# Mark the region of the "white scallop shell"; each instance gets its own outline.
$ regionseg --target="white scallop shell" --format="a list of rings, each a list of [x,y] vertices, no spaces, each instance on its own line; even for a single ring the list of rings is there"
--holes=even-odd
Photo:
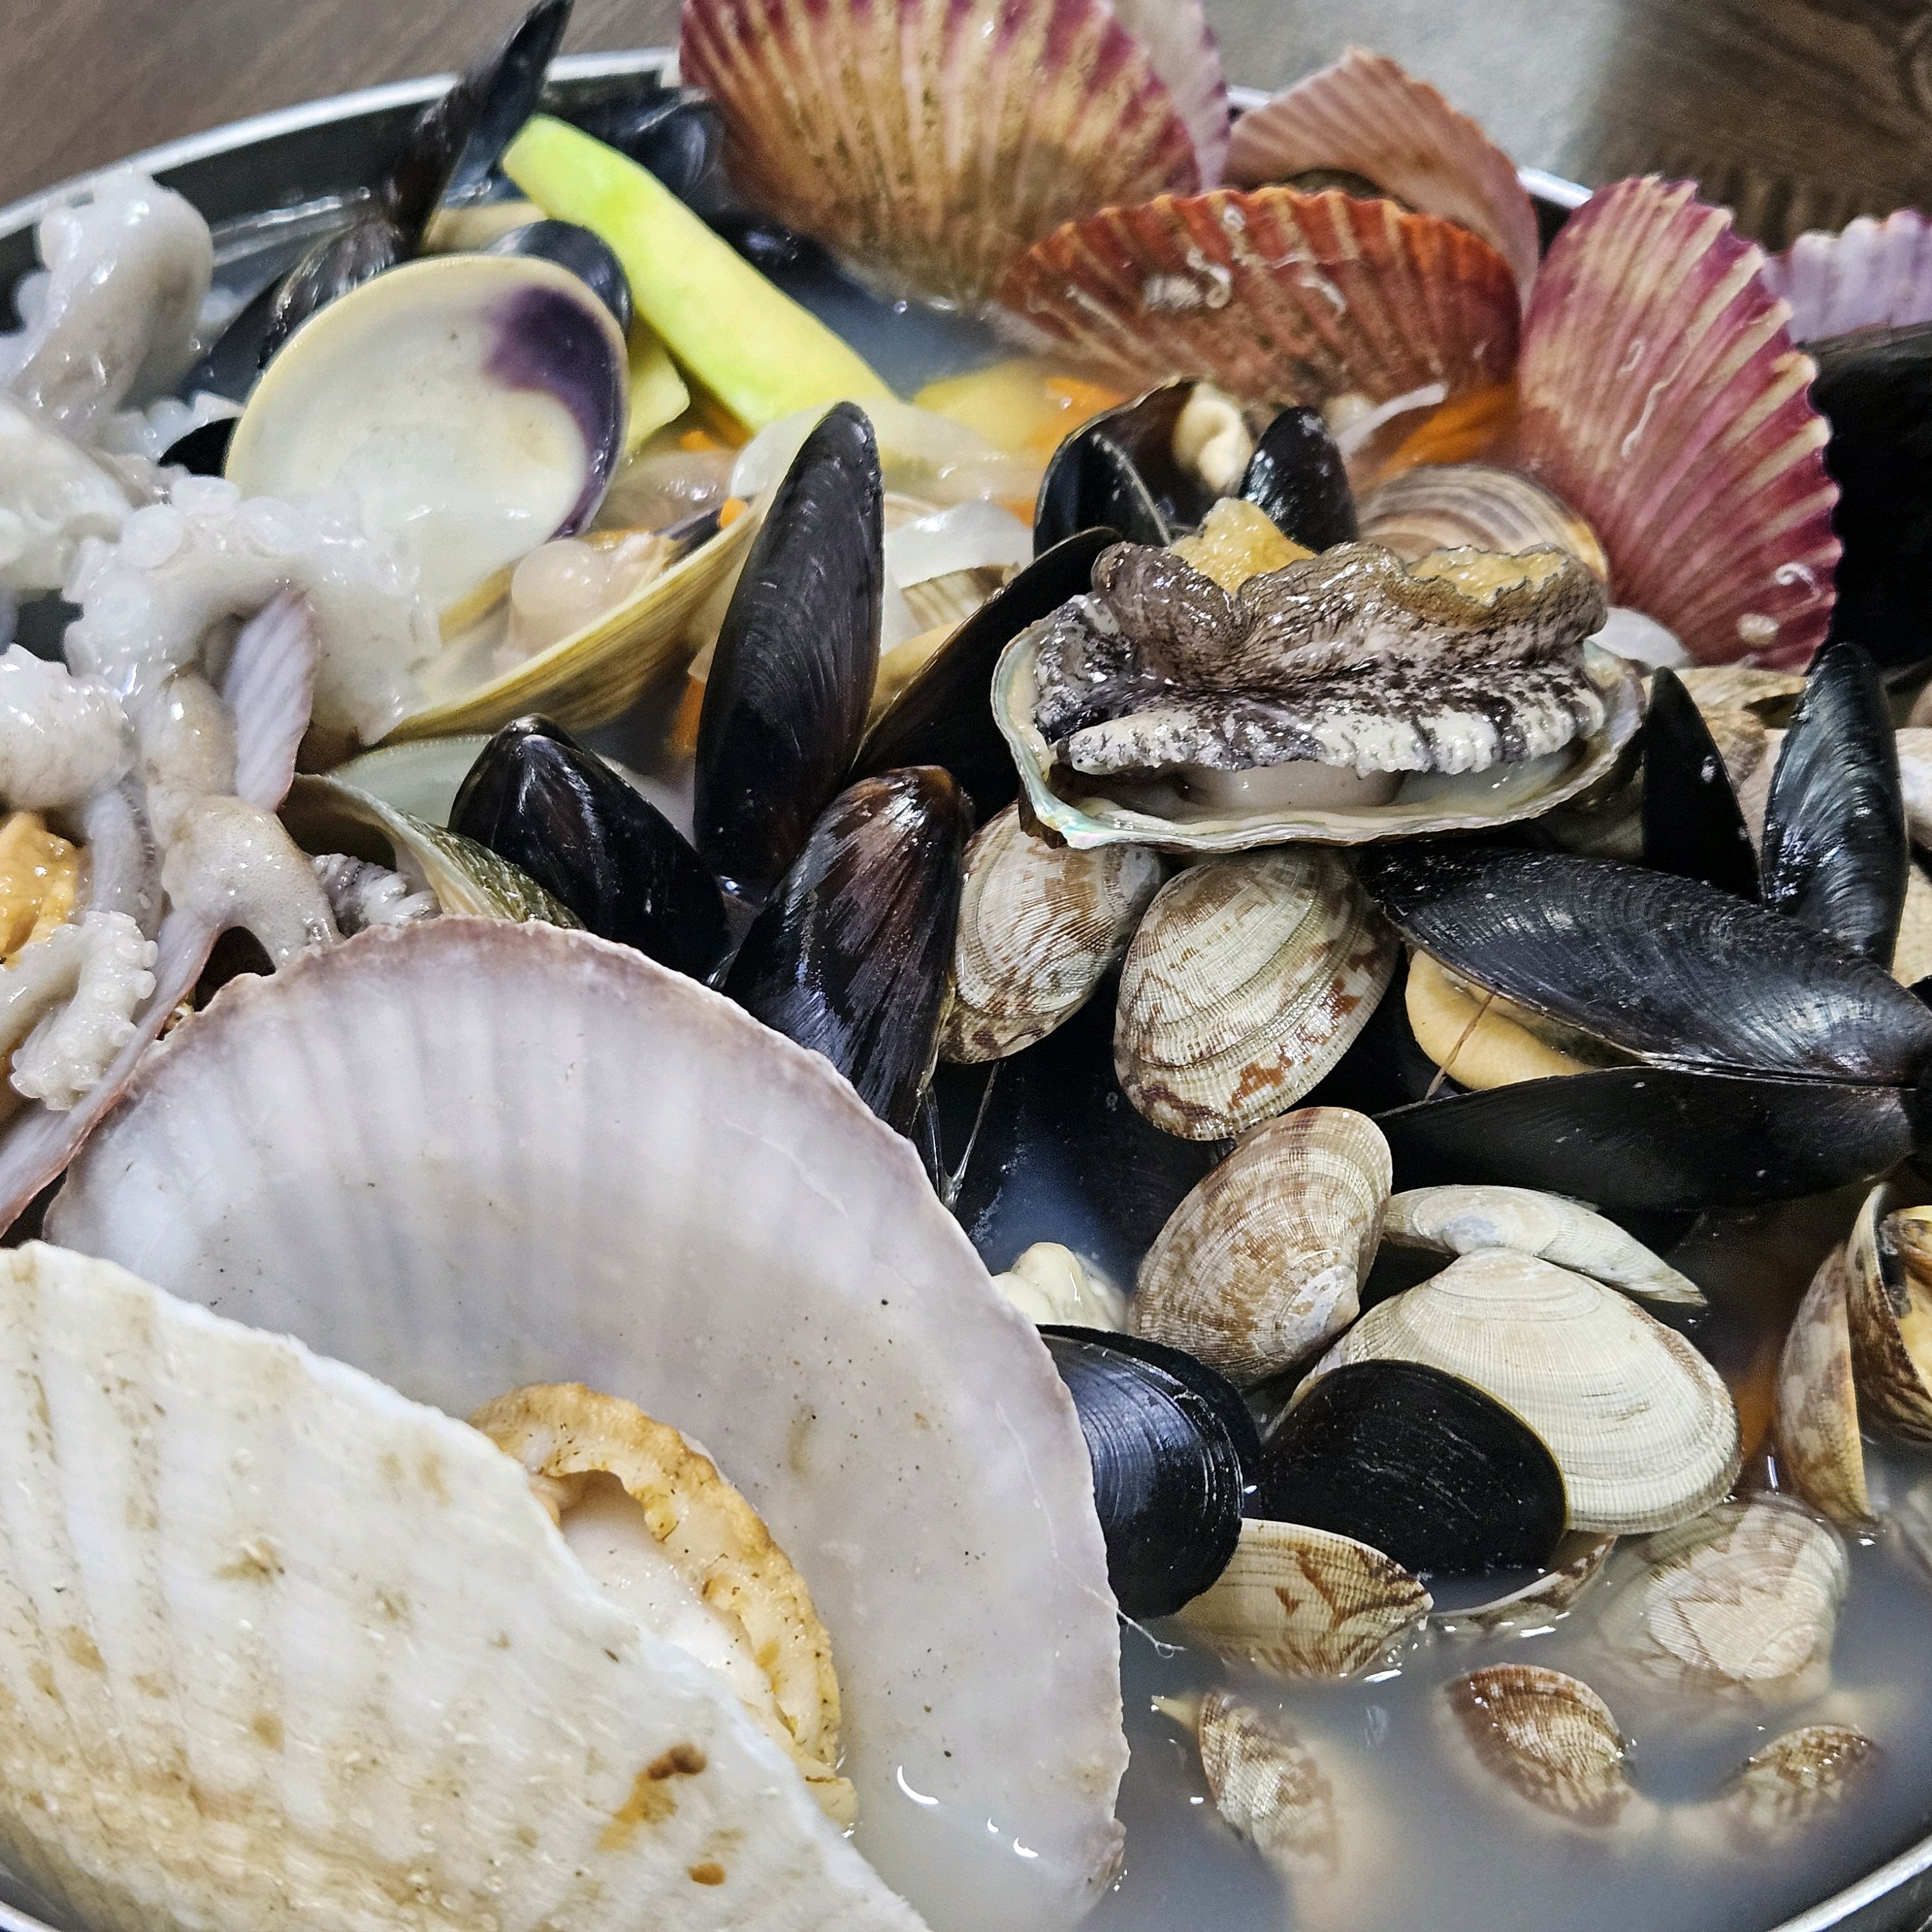
[[[32,1396],[0,1412],[0,1845],[8,1864],[100,1932],[246,1932],[298,1922],[378,1932],[430,1924],[698,1932],[727,1927],[915,1932],[920,1923],[827,1822],[788,1762],[713,1673],[604,1595],[564,1546],[515,1463],[475,1432],[343,1365],[160,1294],[112,1265],[35,1244],[0,1255],[0,1375]]]
[[[52,1222],[66,1244],[108,1256],[239,1318],[295,1334],[455,1414],[528,1382],[584,1380],[692,1435],[754,1505],[806,1580],[838,1660],[860,1850],[942,1932],[1066,1927],[1111,1876],[1120,1841],[1112,1799],[1124,1763],[1115,1622],[1084,1442],[1070,1401],[1032,1328],[1002,1300],[905,1142],[876,1120],[822,1059],[770,1033],[716,994],[626,949],[552,927],[447,918],[359,936],[261,980],[238,980],[145,1064],[128,1102],[72,1171]]]

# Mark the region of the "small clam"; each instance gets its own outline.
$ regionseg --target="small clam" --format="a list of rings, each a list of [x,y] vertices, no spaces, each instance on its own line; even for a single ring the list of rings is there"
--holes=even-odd
[[[1550,545],[1568,551],[1607,584],[1610,568],[1601,544],[1587,524],[1552,492],[1520,472],[1479,463],[1414,466],[1378,484],[1360,506],[1363,539],[1387,548],[1410,562],[1439,549],[1467,548],[1507,554]]]
[[[941,1034],[940,1053],[948,1060],[967,1063],[1003,1058],[1043,1037],[1081,1006],[1121,956],[1162,877],[1160,858],[1145,848],[1121,847],[1086,853],[1048,844],[1027,830],[1013,805],[978,830],[969,845],[952,965],[954,1000]]]
[[[1617,1826],[1642,1802],[1628,1778],[1623,1738],[1616,1718],[1600,1696],[1584,1682],[1557,1671],[1520,1664],[1505,1664],[1476,1671],[1450,1683],[1444,1693],[1454,1729],[1485,1772],[1521,1799],[1568,1826],[1598,1832]]]
[[[1195,1140],[1227,1138],[1291,1106],[1336,1064],[1368,1019],[1394,971],[1394,950],[1342,860],[1328,851],[1307,849],[1268,851],[1195,866],[1169,881],[1155,896],[1128,950],[1121,977],[1115,1033],[1115,1065],[1123,1089],[1141,1113],[1168,1132]]]
[[[1284,1715],[1268,1715],[1251,1704],[1219,1690],[1209,1693],[1192,1719],[1198,1737],[1202,1768],[1216,1808],[1229,1826],[1295,1885],[1329,1883],[1337,1877],[1342,1868],[1346,1816],[1333,1783],[1316,1756]]]
[[[1372,1264],[1391,1174],[1386,1142],[1371,1120],[1342,1108],[1312,1108],[1294,1112],[1252,1129],[1176,1209],[1142,1263],[1130,1314],[1135,1332],[1190,1351],[1243,1386],[1288,1368],[1325,1344],[1356,1317],[1360,1290]]]
[[[1103,1274],[1064,1244],[1042,1240],[1025,1248],[1005,1272],[993,1276],[994,1286],[1034,1323],[1117,1332],[1126,1328],[1127,1298]]]
[[[1864,1732],[1846,1724],[1828,1723],[1805,1725],[1780,1736],[1752,1754],[1716,1800],[1690,1808],[1684,1822],[1700,1844],[1712,1838],[1746,1856],[1786,1850],[1794,1834],[1809,1828],[1833,1814],[1844,1799],[1883,1769],[1886,1754]]]
[[[1446,1185],[1401,1192],[1388,1198],[1383,1216],[1382,1237],[1394,1245],[1460,1255],[1496,1248],[1532,1256],[1647,1300],[1691,1306],[1703,1306],[1706,1298],[1697,1286],[1613,1222],[1573,1199],[1527,1189],[1480,1185]]]
[[[1853,1375],[1860,1411],[1894,1432],[1917,1441],[1932,1442],[1932,1209],[1921,1208],[1888,1212],[1892,1197],[1882,1186],[1867,1197],[1847,1244],[1849,1329]]]
[[[1697,1516],[1728,1491],[1742,1458],[1738,1414],[1721,1378],[1694,1347],[1611,1288],[1526,1255],[1491,1250],[1462,1256],[1436,1277],[1372,1308],[1314,1367],[1302,1400],[1319,1388],[1322,1376],[1352,1364],[1391,1360],[1426,1363],[1474,1384],[1510,1406],[1543,1438],[1564,1473],[1570,1528],[1619,1533],[1661,1529]]]
[[[1617,1540],[1614,1537],[1575,1532],[1564,1538],[1550,1560],[1550,1567],[1527,1584],[1487,1602],[1450,1611],[1438,1611],[1432,1618],[1432,1628],[1452,1637],[1482,1639],[1512,1633],[1526,1624],[1544,1627],[1569,1614],[1587,1590],[1601,1576]]]
[[[1874,1514],[1860,1432],[1847,1304],[1850,1262],[1843,1248],[1834,1248],[1822,1261],[1793,1318],[1778,1367],[1775,1436],[1778,1461],[1805,1500],[1835,1522],[1868,1522]]]
[[[1238,1547],[1216,1582],[1179,1612],[1180,1621],[1224,1655],[1283,1678],[1349,1678],[1386,1663],[1410,1634],[1418,1631],[1432,1607],[1432,1598],[1414,1576],[1378,1550],[1346,1537],[1296,1524],[1250,1519],[1241,1524]]]

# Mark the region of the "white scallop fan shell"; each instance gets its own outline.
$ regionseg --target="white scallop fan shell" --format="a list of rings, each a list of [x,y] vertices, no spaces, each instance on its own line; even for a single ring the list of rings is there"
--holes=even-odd
[[[196,914],[172,908],[165,913],[158,932],[153,992],[134,1015],[134,1030],[97,1084],[65,1112],[34,1103],[0,1130],[0,1230],[10,1224],[62,1168],[128,1084],[142,1055],[197,982],[221,928]],[[305,604],[286,595],[270,603],[238,634],[220,692],[236,722],[236,793],[249,803],[272,812],[280,807],[292,780],[297,750],[309,722],[317,653],[315,628]]]
[[[376,1931],[432,1924],[698,1932],[715,1928],[915,1932],[920,1922],[844,1841],[721,1679],[607,1598],[565,1547],[515,1464],[478,1433],[340,1364],[161,1294],[112,1265],[35,1244],[0,1256],[0,1357],[9,1387],[34,1390],[0,1419],[1,1839],[8,1864],[100,1932],[245,1932],[296,1922]]]
[[[237,980],[146,1063],[125,1105],[76,1164],[52,1213],[58,1238],[254,1324],[289,1332],[455,1414],[528,1382],[583,1380],[689,1432],[749,1499],[804,1576],[835,1646],[861,1851],[942,1932],[1045,1932],[1071,1924],[1112,1874],[1120,1844],[1112,1802],[1124,1766],[1117,1632],[1084,1445],[1071,1403],[1032,1328],[1002,1300],[905,1142],[880,1124],[829,1066],[692,981],[580,932],[448,918],[360,935],[260,980]]]
[[[1802,344],[1866,328],[1903,326],[1932,321],[1932,221],[1916,210],[1900,208],[1883,219],[1861,215],[1839,232],[1810,231],[1799,236],[1787,250],[1768,260],[1761,272],[1765,285],[1790,307],[1792,336]]]

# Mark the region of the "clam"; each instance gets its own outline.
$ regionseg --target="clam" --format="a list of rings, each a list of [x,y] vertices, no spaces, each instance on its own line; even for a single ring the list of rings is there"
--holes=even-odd
[[[1520,1417],[1471,1383],[1420,1364],[1379,1359],[1329,1370],[1302,1392],[1266,1442],[1250,1510],[1256,1517],[1323,1529],[1371,1546],[1414,1574],[1461,1574],[1544,1565],[1562,1538],[1565,1515],[1564,1480],[1550,1451]]]
[[[1344,1108],[1322,1107],[1295,1111],[1252,1129],[1174,1211],[1142,1263],[1129,1314],[1134,1332],[1190,1351],[1244,1387],[1289,1367],[1324,1346],[1356,1317],[1360,1291],[1372,1263],[1391,1174],[1385,1141],[1370,1120]]]
[[[1540,1812],[1576,1828],[1601,1832],[1640,1816],[1644,1804],[1629,1780],[1622,1733],[1610,1708],[1586,1683],[1557,1671],[1526,1664],[1504,1663],[1472,1672],[1449,1684],[1444,1695],[1453,1729],[1488,1777]]]
[[[994,1284],[1013,1305],[1036,1324],[1118,1332],[1126,1328],[1126,1298],[1100,1270],[1064,1244],[1049,1241],[1034,1242],[1016,1258],[1009,1269],[993,1276]]]
[[[1429,1593],[1414,1576],[1379,1551],[1343,1536],[1297,1524],[1250,1520],[1241,1522],[1238,1546],[1216,1582],[1178,1612],[1180,1622],[1223,1655],[1280,1678],[1341,1679],[1356,1677],[1388,1663],[1408,1638],[1418,1633],[1432,1605]]]
[[[1394,952],[1342,860],[1330,852],[1303,850],[1265,852],[1195,865],[1160,888],[1129,947],[1122,973],[1115,1029],[1115,1064],[1123,1090],[1141,1113],[1168,1132],[1192,1139],[1226,1138],[1291,1106],[1334,1066],[1366,1022],[1393,972]]]
[[[1874,1513],[1867,1480],[1856,1389],[1847,1304],[1850,1263],[1843,1247],[1836,1247],[1822,1261],[1793,1318],[1779,1364],[1774,1444],[1779,1463],[1804,1500],[1833,1520],[1851,1524],[1870,1520]]]
[[[1082,1006],[1120,958],[1162,877],[1160,860],[1146,848],[1123,847],[1084,853],[1046,844],[1024,827],[1016,806],[1010,806],[976,832],[965,850],[965,873],[952,963],[953,997],[941,1034],[940,1052],[949,1061],[970,1062],[1002,1058],[1043,1037]]]
[[[1570,553],[1607,584],[1610,568],[1601,544],[1588,525],[1558,496],[1528,476],[1492,464],[1418,464],[1382,481],[1362,501],[1360,514],[1362,540],[1388,548],[1408,563],[1438,550],[1466,548],[1507,555],[1550,546]]]
[[[842,404],[828,412],[809,435],[771,498],[725,616],[705,695],[698,740],[694,816],[697,850],[712,870],[733,885],[758,894],[770,890],[804,845],[813,823],[838,789],[859,748],[878,664],[883,576],[883,495],[876,442],[863,412]]]
[[[902,1132],[908,1132],[937,1055],[971,811],[962,794],[943,770],[922,767],[860,781],[832,800],[747,934],[723,983],[725,993],[768,1025],[822,1054],[851,1081],[868,1105]]]
[[[1698,1516],[1728,1491],[1742,1460],[1738,1418],[1723,1380],[1694,1348],[1612,1289],[1527,1255],[1489,1250],[1462,1256],[1437,1276],[1371,1309],[1311,1370],[1299,1400],[1307,1401],[1328,1372],[1366,1360],[1424,1363],[1470,1382],[1508,1405],[1543,1439],[1562,1472],[1570,1528],[1620,1534],[1663,1528]]]
[[[1256,1706],[1223,1690],[1210,1692],[1189,1716],[1198,1735],[1202,1768],[1216,1810],[1240,1837],[1252,1845],[1296,1887],[1327,1886],[1340,1876],[1347,1831],[1347,1813],[1323,1764],[1283,1714],[1265,1714]]]
[[[1673,670],[1661,668],[1653,674],[1644,724],[1641,850],[1646,866],[1702,880],[1749,900],[1760,896],[1759,865],[1752,836],[1741,808],[1730,760],[1718,744],[1705,713]],[[1764,734],[1761,725],[1756,734],[1760,754]]]
[[[1565,1537],[1549,1559],[1549,1568],[1528,1582],[1485,1603],[1433,1614],[1432,1628],[1451,1637],[1483,1639],[1515,1633],[1526,1626],[1542,1629],[1570,1614],[1583,1596],[1603,1575],[1617,1540],[1607,1535],[1576,1532]]]
[[[1885,1754],[1864,1732],[1844,1724],[1816,1723],[1784,1733],[1752,1754],[1714,1804],[1728,1836],[1736,1848],[1751,1851],[1788,1846],[1792,1833],[1807,1829],[1831,1816],[1844,1800],[1883,1769]]]
[[[1892,1196],[1882,1186],[1867,1196],[1847,1244],[1847,1308],[1852,1364],[1859,1412],[1892,1431],[1916,1441],[1932,1442],[1932,1346],[1928,1346],[1928,1328],[1932,1320],[1932,1210],[1918,1208],[1889,1211]]]
[[[1528,1255],[1652,1301],[1695,1307],[1704,1306],[1705,1297],[1695,1284],[1613,1222],[1574,1200],[1526,1189],[1463,1184],[1406,1190],[1390,1196],[1383,1209],[1382,1238],[1393,1245],[1462,1255],[1493,1249]]]

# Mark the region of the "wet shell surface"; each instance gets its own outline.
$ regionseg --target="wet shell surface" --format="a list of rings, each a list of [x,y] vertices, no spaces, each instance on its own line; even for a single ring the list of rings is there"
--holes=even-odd
[[[1735,1836],[1783,1847],[1793,1832],[1806,1828],[1834,1810],[1844,1798],[1882,1769],[1885,1754],[1872,1740],[1853,1727],[1837,1724],[1805,1725],[1781,1736],[1752,1754],[1720,1800]]]
[[[1004,1058],[1042,1038],[1080,1007],[1124,952],[1163,874],[1159,856],[1145,848],[1122,846],[1088,853],[1049,844],[1028,830],[1011,806],[977,831],[969,844],[952,963],[953,1000],[941,1032],[940,1057],[952,1061],[974,1062]]]
[[[1069,223],[1022,254],[1000,280],[996,300],[1033,334],[1133,387],[1178,375],[1204,378],[1246,401],[1280,405],[1360,397],[1372,406],[1412,397],[1414,407],[1438,404],[1509,380],[1517,345],[1518,296],[1510,267],[1485,241],[1437,215],[1404,213],[1390,202],[1268,188],[1160,198]]]
[[[1628,1775],[1622,1735],[1610,1708],[1588,1684],[1562,1672],[1531,1665],[1508,1663],[1479,1670],[1451,1682],[1444,1694],[1453,1724],[1484,1772],[1536,1809],[1575,1828],[1601,1831],[1618,1823],[1637,1796]]]
[[[1806,1501],[1834,1521],[1857,1523],[1873,1516],[1860,1431],[1848,1315],[1849,1260],[1843,1248],[1834,1248],[1820,1264],[1792,1320],[1778,1366],[1775,1441],[1780,1463]]]
[[[1622,182],[1595,196],[1563,228],[1544,263],[1523,325],[1520,446],[1522,466],[1588,520],[1610,558],[1612,596],[1666,625],[1700,663],[1738,660],[1801,668],[1826,634],[1840,544],[1831,527],[1837,491],[1823,466],[1828,425],[1808,398],[1813,364],[1793,349],[1784,308],[1759,282],[1762,253],[1732,232],[1728,213],[1696,201],[1690,186],[1648,178]]]
[[[1568,1614],[1602,1575],[1616,1543],[1615,1537],[1576,1532],[1564,1539],[1552,1558],[1552,1568],[1519,1588],[1478,1605],[1434,1615],[1432,1627],[1450,1636],[1482,1638],[1511,1633],[1527,1625],[1544,1627]]]
[[[1298,1109],[1252,1129],[1177,1208],[1142,1263],[1129,1315],[1134,1332],[1189,1351],[1244,1386],[1285,1370],[1326,1344],[1356,1318],[1360,1290],[1372,1264],[1391,1172],[1388,1145],[1372,1120],[1344,1108]]]
[[[1333,1783],[1314,1753],[1284,1715],[1270,1715],[1228,1693],[1214,1690],[1203,1699],[1197,1720],[1202,1768],[1216,1808],[1228,1824],[1293,1882],[1324,1882],[1336,1878],[1342,1865],[1342,1814]]]
[[[1182,872],[1157,892],[1129,948],[1122,970],[1114,1035],[1114,1066],[1123,1089],[1140,1113],[1168,1132],[1196,1141],[1228,1138],[1290,1107],[1336,1064],[1365,1024],[1392,976],[1395,950],[1343,861],[1330,852],[1278,850],[1204,862]]]
[[[1741,1460],[1739,1424],[1729,1392],[1714,1370],[1690,1344],[1611,1288],[1529,1256],[1496,1250],[1462,1256],[1436,1277],[1375,1306],[1317,1364],[1306,1389],[1329,1370],[1378,1358],[1420,1361],[1466,1378],[1511,1408],[1542,1437],[1564,1473],[1571,1528],[1621,1534],[1664,1528],[1697,1516],[1728,1491]]]
[[[1801,344],[1832,338],[1868,328],[1907,326],[1932,320],[1932,223],[1916,209],[1899,208],[1882,220],[1861,215],[1838,232],[1808,231],[1766,263],[1762,273],[1766,286],[1790,307],[1791,334]]]
[[[1860,1410],[1868,1418],[1915,1441],[1932,1442],[1932,1211],[1921,1208],[1891,1212],[1892,1196],[1882,1185],[1868,1196],[1847,1244],[1847,1309],[1853,1374]]]
[[[897,4],[830,9],[797,0],[702,0],[683,9],[679,53],[683,80],[705,89],[723,114],[732,181],[754,204],[906,290],[969,305],[985,295],[1012,256],[1058,225],[1106,206],[1196,189],[1203,179],[1194,139],[1145,50],[1102,0],[978,0],[943,9]]]
[[[1610,568],[1602,545],[1588,524],[1550,490],[1519,472],[1481,463],[1414,466],[1379,483],[1361,502],[1360,513],[1362,540],[1382,545],[1410,562],[1438,550],[1468,548],[1508,555],[1548,545],[1567,550],[1607,582]]]
[[[1452,107],[1436,88],[1409,74],[1393,60],[1352,45],[1338,61],[1297,82],[1239,118],[1228,152],[1224,179],[1237,188],[1280,182],[1312,170],[1343,170],[1360,176],[1410,208],[1446,218],[1480,236],[1504,257],[1526,297],[1537,273],[1540,250],[1535,211],[1511,161],[1473,120]]]
[[[1282,1678],[1352,1678],[1385,1663],[1428,1615],[1433,1600],[1414,1576],[1380,1552],[1348,1538],[1298,1525],[1250,1519],[1241,1525],[1240,1544],[1219,1580],[1180,1612],[1180,1620],[1224,1655]]]

